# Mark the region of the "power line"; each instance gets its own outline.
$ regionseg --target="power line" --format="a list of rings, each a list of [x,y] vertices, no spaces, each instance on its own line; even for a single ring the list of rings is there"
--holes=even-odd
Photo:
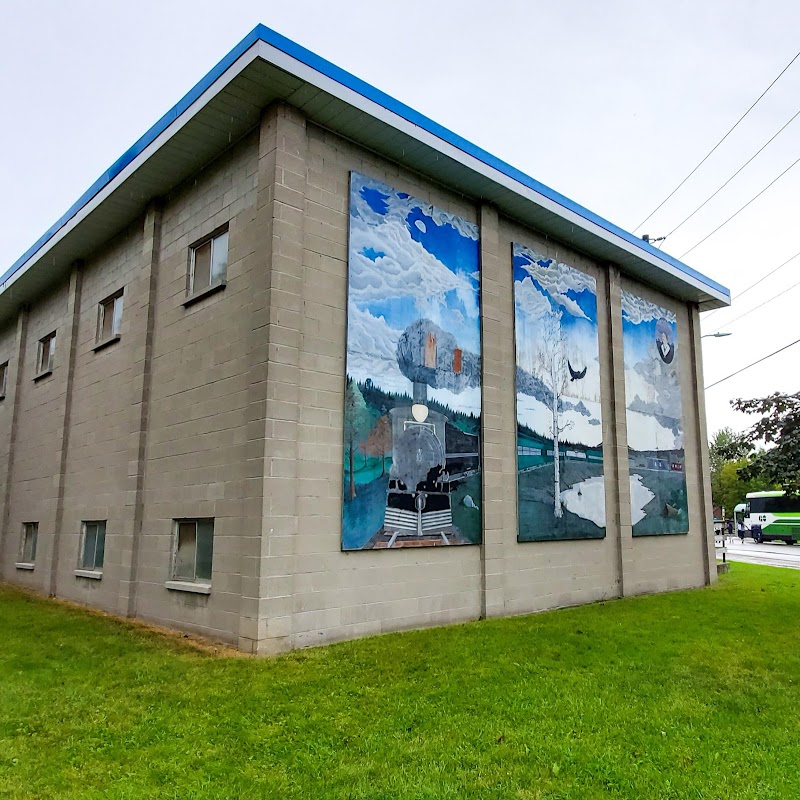
[[[731,299],[737,299],[741,297],[753,288],[798,257],[800,254],[800,250],[788,259],[765,275],[760,278],[737,294],[733,295]],[[712,316],[722,309],[715,309],[707,314],[704,318],[705,322]]]
[[[740,208],[725,220],[707,235],[686,251],[678,258],[683,258],[703,243],[731,221],[777,182],[781,178],[800,162],[800,158],[798,158],[788,167],[759,192]]]
[[[800,115],[800,108],[760,149],[743,164],[715,191],[676,226],[664,238],[671,236],[699,211],[723,189],[746,167],[784,130]]]
[[[798,52],[747,110],[707,154],[655,209],[638,225],[634,228],[634,232],[643,226],[688,180],[716,150],[748,115],[775,84],[789,68],[800,55],[800,50]]]
[[[711,334],[715,333],[723,328],[727,328],[756,310],[781,297],[793,289],[800,285],[800,280],[798,282],[758,305],[723,325],[711,332]]]
[[[704,388],[706,390],[707,390],[752,367],[793,346],[800,343],[800,339],[799,339],[771,353],[752,363]]]

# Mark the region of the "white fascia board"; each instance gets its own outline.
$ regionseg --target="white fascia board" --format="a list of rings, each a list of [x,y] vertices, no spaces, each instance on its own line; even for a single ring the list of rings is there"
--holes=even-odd
[[[179,131],[244,69],[259,55],[259,41],[244,53],[197,98],[188,109],[178,117],[139,154],[113,179],[93,197],[35,253],[0,286],[0,293],[6,291],[12,284],[35,264],[43,259],[50,250],[67,236],[90,214],[98,207],[156,152]]]
[[[489,165],[388,109],[293,57],[265,42],[259,42],[259,52],[265,60],[391,126],[490,180],[517,194],[532,203],[549,211],[591,234],[619,248],[727,305],[730,298],[703,282],[671,265],[652,256],[629,242]]]
[[[243,70],[258,57],[299,78],[394,128],[480,175],[591,234],[626,252],[727,305],[729,301],[727,296],[692,276],[638,248],[633,244],[518,181],[430,132],[270,44],[259,39],[218,77],[194,102],[147,146],[113,179],[93,197],[38,250],[0,286],[1,294],[68,235],[115,191],[161,147],[184,126]]]

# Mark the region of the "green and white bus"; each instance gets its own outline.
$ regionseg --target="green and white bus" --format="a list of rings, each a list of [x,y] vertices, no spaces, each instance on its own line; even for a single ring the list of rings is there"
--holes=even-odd
[[[760,491],[746,494],[747,501],[744,522],[755,542],[760,543],[771,541],[783,541],[790,545],[800,541],[800,496],[786,497],[784,491]]]

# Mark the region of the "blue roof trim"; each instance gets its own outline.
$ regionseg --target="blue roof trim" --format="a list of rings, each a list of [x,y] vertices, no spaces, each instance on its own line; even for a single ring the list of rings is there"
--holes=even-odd
[[[0,284],[4,283],[107,185],[115,178],[173,122],[179,117],[242,55],[259,40],[263,39],[263,31],[269,30],[260,25],[252,31],[237,45],[173,107],[166,113],[95,181],[78,199],[0,278]]]
[[[453,146],[472,157],[614,235],[717,292],[730,298],[729,290],[680,261],[569,199],[418,112],[330,62],[264,25],[258,25],[235,47],[170,110],[96,180],[59,220],[0,277],[1,284],[9,278],[101,190],[116,177],[175,120],[182,114],[242,55],[258,41],[263,41],[313,69]]]

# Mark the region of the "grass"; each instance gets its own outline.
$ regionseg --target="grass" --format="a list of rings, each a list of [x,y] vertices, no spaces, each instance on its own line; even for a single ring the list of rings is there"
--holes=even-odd
[[[559,798],[800,798],[800,647],[800,572],[732,563],[732,573],[711,589],[636,598],[531,616],[372,638],[266,660],[220,657],[192,649],[174,639],[0,587],[0,798],[414,798]]]

